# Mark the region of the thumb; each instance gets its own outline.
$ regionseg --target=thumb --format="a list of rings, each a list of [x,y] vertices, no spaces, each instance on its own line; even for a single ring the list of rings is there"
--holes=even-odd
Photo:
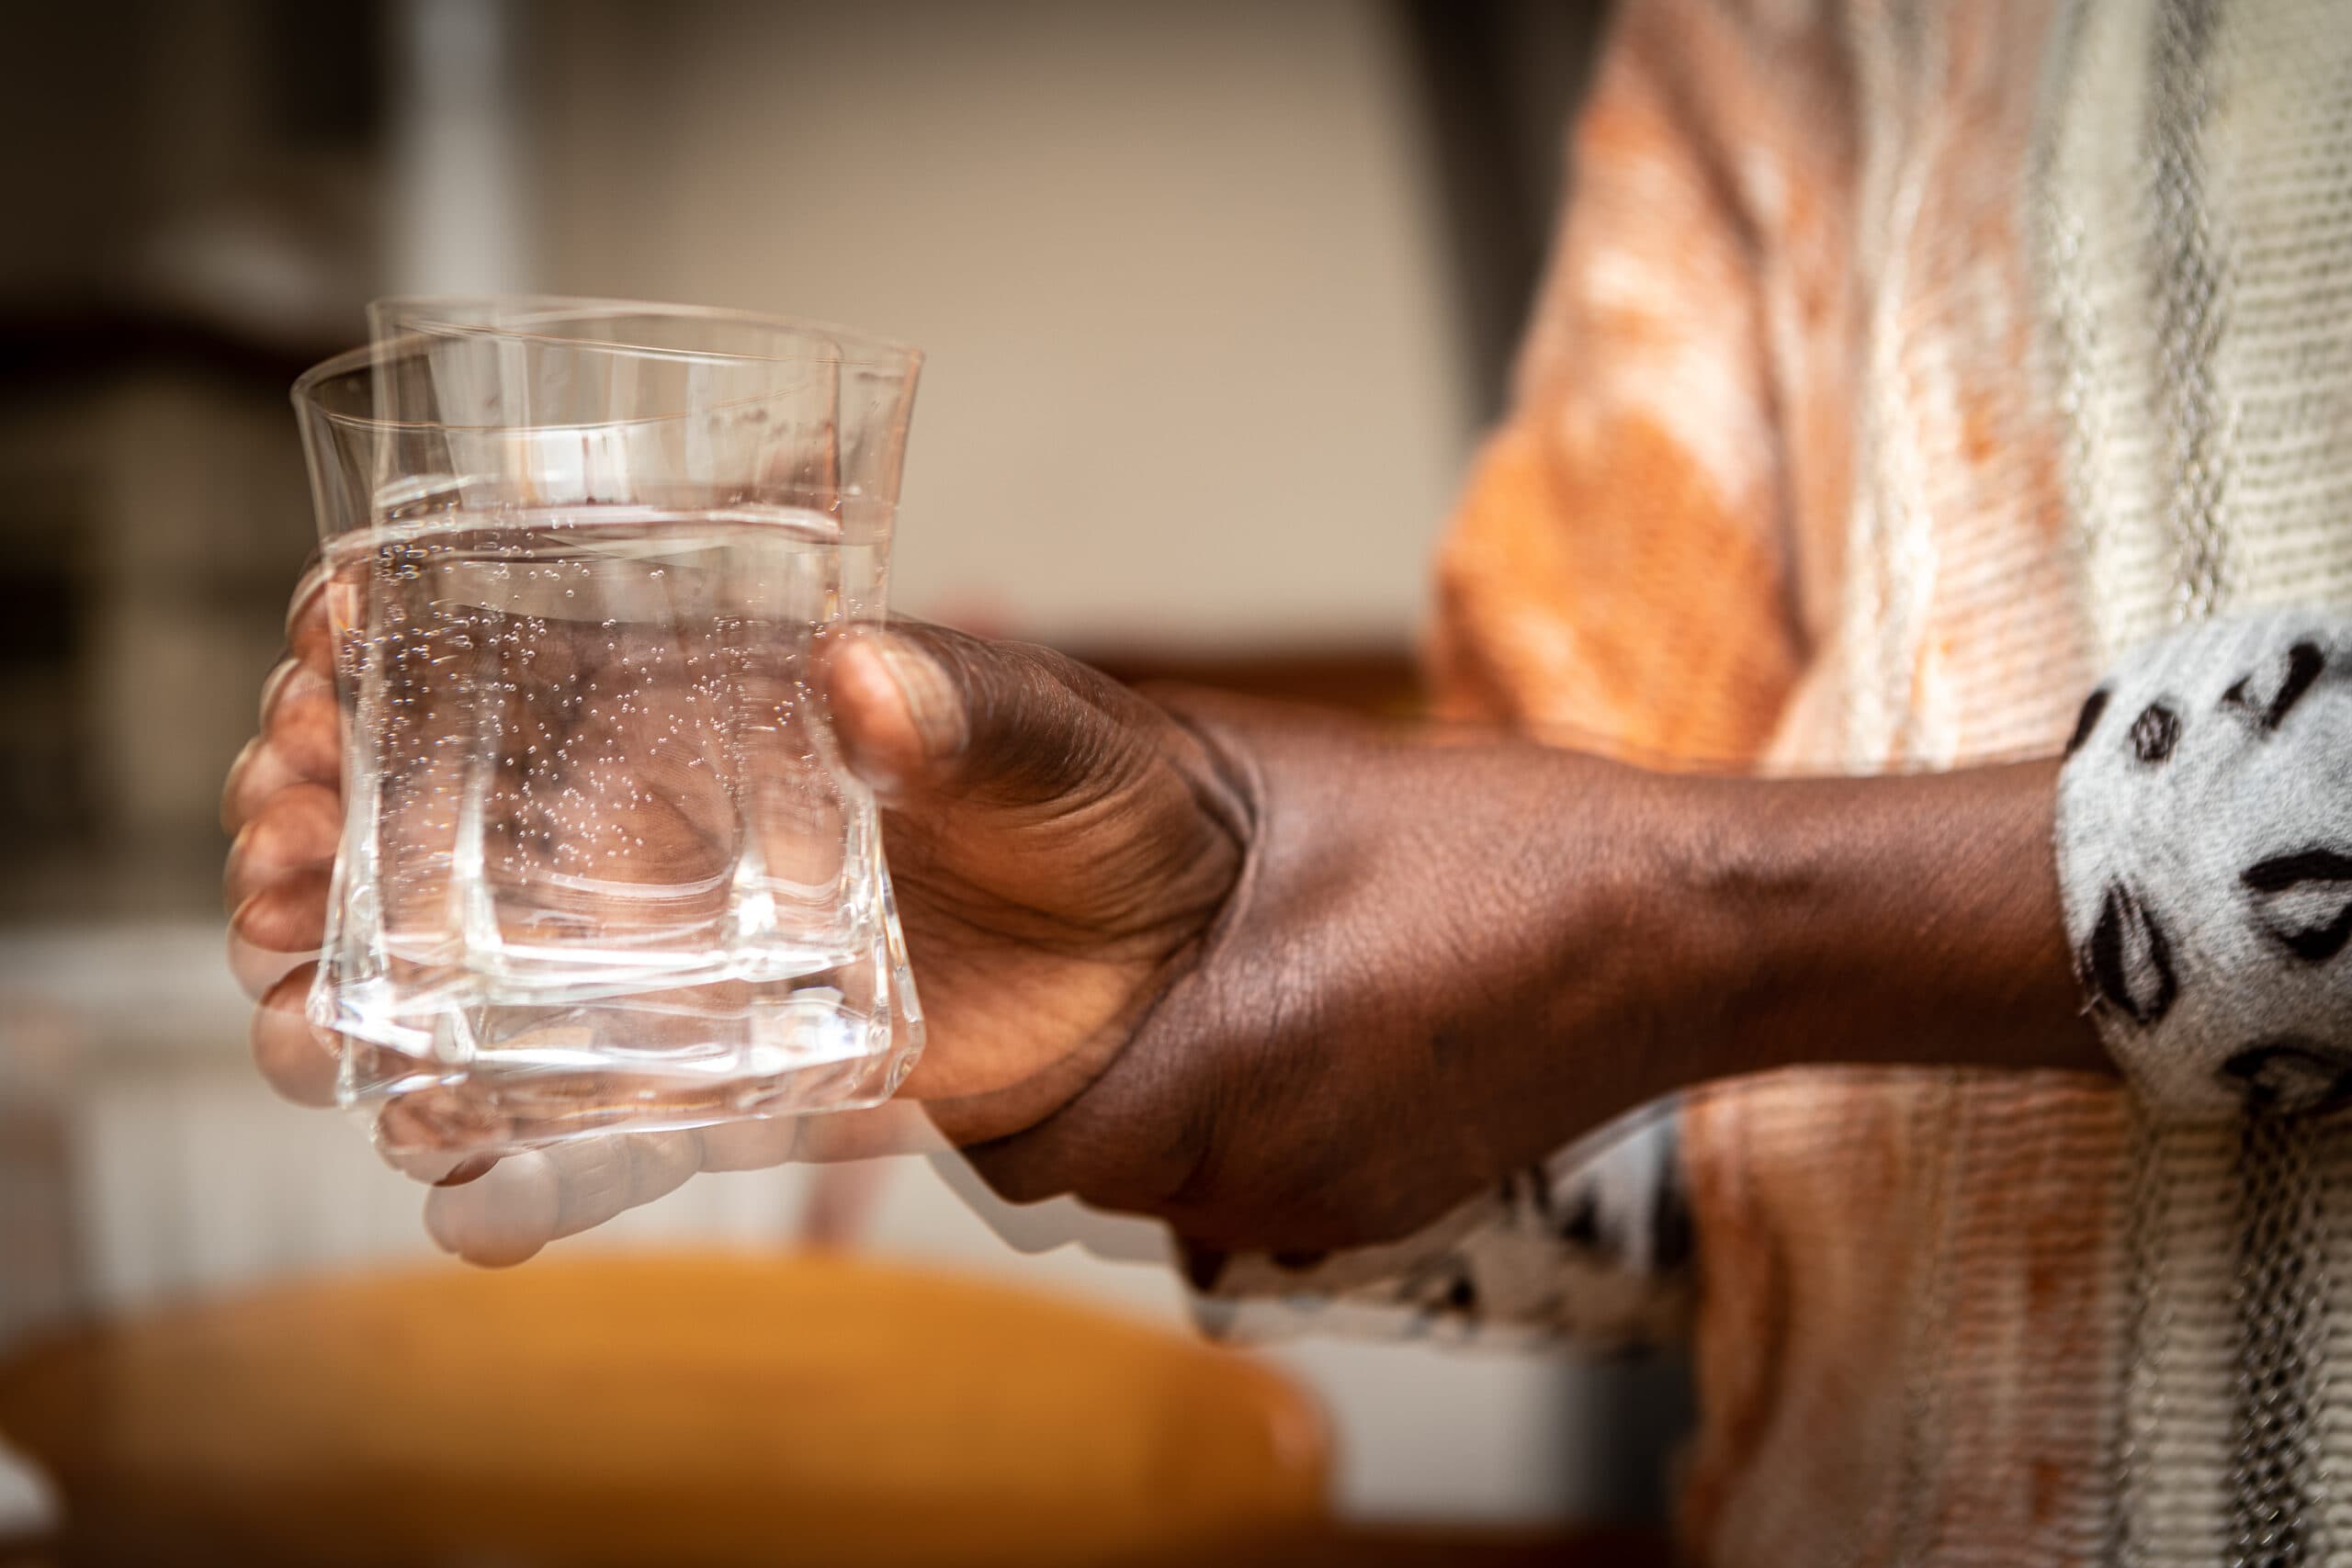
[[[1025,644],[989,641],[938,626],[902,623],[888,628],[857,627],[833,648],[822,669],[834,729],[849,765],[881,795],[899,796],[950,790],[962,798],[1035,805],[1112,784],[1125,775],[1120,762],[1139,758],[1162,719],[1149,704],[1103,675],[1049,649]]]

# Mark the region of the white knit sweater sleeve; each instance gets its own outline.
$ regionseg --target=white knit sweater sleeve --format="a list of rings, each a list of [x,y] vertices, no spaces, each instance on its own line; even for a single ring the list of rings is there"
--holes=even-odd
[[[1682,1339],[1694,1304],[1693,1232],[1679,1160],[1679,1102],[1667,1100],[1636,1111],[1526,1169],[1411,1236],[1389,1244],[1310,1256],[1215,1253],[1188,1247],[1186,1260],[1200,1325],[1218,1337],[1263,1342],[1302,1332],[1518,1344],[1566,1343],[1591,1353],[1632,1352]]]
[[[2246,1108],[2309,1111],[2352,1102],[2352,615],[2278,611],[2193,625],[2131,655],[2086,703],[2060,781],[2055,843],[2069,936],[2095,1016],[2115,1058],[2159,1115],[2215,1118]]]

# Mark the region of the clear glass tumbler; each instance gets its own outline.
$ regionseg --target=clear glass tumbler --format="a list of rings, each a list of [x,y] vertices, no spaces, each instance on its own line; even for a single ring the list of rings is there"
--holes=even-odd
[[[295,386],[324,553],[345,730],[345,822],[310,1019],[342,1038],[341,1100],[379,1126],[456,1153],[507,1150],[575,1135],[870,1105],[888,1096],[911,1066],[922,1034],[869,793],[841,765],[808,667],[820,637],[885,614],[888,547],[919,355],[853,333],[746,314],[599,300],[389,300],[375,310],[373,344],[313,367]]]

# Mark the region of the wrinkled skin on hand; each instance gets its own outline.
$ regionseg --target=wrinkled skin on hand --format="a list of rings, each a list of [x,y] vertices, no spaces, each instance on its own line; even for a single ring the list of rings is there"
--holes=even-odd
[[[814,659],[841,756],[878,793],[893,882],[925,1013],[930,1044],[898,1100],[872,1111],[583,1139],[453,1169],[428,1118],[391,1111],[376,1133],[392,1163],[433,1180],[426,1223],[443,1247],[480,1262],[504,1263],[672,1190],[694,1172],[1003,1139],[1046,1117],[1095,1078],[1125,1044],[1139,1017],[1194,954],[1233,886],[1241,859],[1237,817],[1200,742],[1167,713],[1091,671],[1041,649],[984,642],[935,627],[858,628],[821,639]],[[234,836],[225,874],[232,969],[255,1003],[251,1040],[257,1066],[277,1092],[302,1105],[332,1104],[340,1052],[368,1047],[316,1031],[305,1021],[343,815],[344,712],[334,694],[334,586],[315,567],[296,589],[285,656],[264,684],[259,732],[236,760],[223,794],[223,825]],[[534,758],[561,753],[582,789],[492,792],[510,805],[496,834],[512,855],[556,856],[568,845],[628,841],[636,864],[672,867],[707,858],[714,823],[696,820],[693,778],[641,792],[603,774],[644,758],[684,771],[723,737],[673,739],[669,759],[614,713],[564,716],[534,709],[514,731]],[[387,790],[386,811],[445,810],[427,777]],[[596,649],[546,645],[535,654],[599,667]]]

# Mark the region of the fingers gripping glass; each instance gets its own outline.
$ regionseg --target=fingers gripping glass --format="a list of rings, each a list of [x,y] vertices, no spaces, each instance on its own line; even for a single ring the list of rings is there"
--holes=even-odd
[[[811,652],[829,627],[885,615],[888,547],[919,355],[854,333],[745,314],[597,300],[394,299],[372,310],[373,343],[312,368],[294,388],[324,549],[345,729],[345,818],[311,1021],[343,1038],[339,1100],[409,1139],[455,1152],[496,1152],[594,1132],[680,1126],[876,1103],[910,1068],[922,1034],[869,793],[842,767],[808,673]]]

